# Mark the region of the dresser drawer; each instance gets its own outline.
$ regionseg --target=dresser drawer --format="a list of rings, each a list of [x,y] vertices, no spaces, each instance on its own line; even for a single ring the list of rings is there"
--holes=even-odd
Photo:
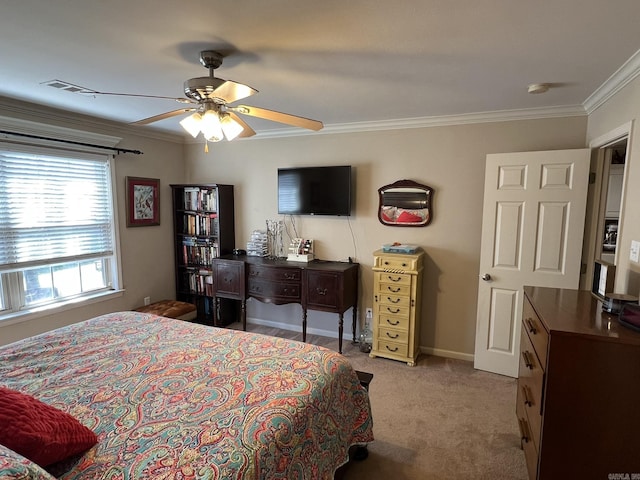
[[[546,369],[548,342],[548,332],[547,332],[532,306],[527,297],[525,295],[525,300],[523,304],[523,311],[522,315],[523,329],[527,334],[537,354],[543,369]]]
[[[301,269],[295,268],[282,268],[284,267],[273,268],[266,266],[248,264],[248,279],[263,279],[271,281],[292,282],[296,282],[301,283],[302,273]]]
[[[533,440],[537,447],[539,448],[542,416],[542,396],[544,377],[544,372],[536,354],[535,354],[533,346],[526,332],[521,332],[520,356],[517,400],[518,404],[527,412]]]
[[[527,415],[519,401],[516,406],[516,413],[518,422],[518,426],[521,438],[521,446],[524,452],[528,474],[530,480],[535,480],[537,477],[538,450],[531,438],[531,429]]]
[[[310,307],[328,308],[333,310],[339,308],[339,288],[340,278],[338,274],[329,272],[321,272],[309,270],[306,272],[307,278],[306,286],[307,304]]]
[[[394,285],[411,285],[412,275],[408,274],[397,273],[383,272],[376,272],[375,274],[377,283],[382,283]]]
[[[400,330],[409,331],[409,316],[399,316],[380,314],[376,317],[378,318],[377,324],[378,328],[391,328],[395,330]]]
[[[253,278],[249,278],[248,283],[248,294],[255,297],[262,297],[270,299],[275,303],[300,303],[301,299],[301,285],[293,283],[274,283],[267,281],[263,281]]]
[[[402,343],[408,343],[408,330],[399,330],[387,328],[380,327],[378,331],[378,336],[379,340],[384,341],[390,341]]]
[[[385,340],[378,338],[378,350],[384,353],[406,357],[408,354],[408,344],[406,343],[403,344]]]
[[[396,306],[401,307],[408,307],[410,304],[410,298],[406,296],[403,296],[391,294],[381,294],[379,297],[379,303],[382,305]]]
[[[410,307],[407,305],[400,305],[382,304],[382,302],[379,306],[379,315],[389,317],[391,316],[396,317],[400,317],[406,319],[408,319],[410,311]]]
[[[406,257],[399,255],[390,255],[388,256],[381,256],[375,257],[375,267],[390,271],[416,271],[418,268],[418,259],[415,257]]]
[[[411,292],[411,288],[410,284],[390,283],[386,283],[380,282],[378,285],[378,294],[382,295],[387,294],[405,296],[410,296]]]

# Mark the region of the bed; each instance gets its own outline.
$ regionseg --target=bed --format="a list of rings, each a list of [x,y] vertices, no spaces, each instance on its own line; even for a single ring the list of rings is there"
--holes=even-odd
[[[139,312],[118,312],[101,316],[0,347],[0,386],[66,414],[95,436],[96,445],[48,465],[28,465],[34,472],[44,466],[41,479],[50,474],[64,480],[95,479],[331,479],[339,467],[348,461],[349,448],[373,441],[371,411],[367,393],[347,359],[336,352],[309,344],[264,335],[200,325]],[[14,459],[27,465],[31,460],[0,444],[0,475]]]

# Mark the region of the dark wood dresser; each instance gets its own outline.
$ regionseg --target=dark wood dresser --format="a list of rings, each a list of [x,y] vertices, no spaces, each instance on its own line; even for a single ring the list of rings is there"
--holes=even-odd
[[[344,313],[352,307],[352,334],[354,343],[356,329],[358,292],[359,264],[316,260],[306,263],[260,257],[228,255],[213,260],[213,293],[216,303],[214,318],[219,319],[218,308],[220,298],[236,300],[241,302],[240,314],[243,327],[246,331],[246,299],[250,297],[268,303],[279,304],[298,303],[302,308],[302,340],[306,342],[307,318],[307,310],[323,311],[338,314],[338,334],[339,352],[342,353]]]
[[[548,480],[569,478],[592,479],[625,478],[640,478],[640,334],[619,324],[617,316],[602,312],[602,303],[586,291],[525,286],[522,322],[521,349],[516,411],[530,479]]]

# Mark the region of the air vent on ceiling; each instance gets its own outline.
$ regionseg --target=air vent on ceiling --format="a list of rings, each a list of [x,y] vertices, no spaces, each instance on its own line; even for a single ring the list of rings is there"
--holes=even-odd
[[[40,83],[54,88],[61,90],[67,91],[71,93],[85,94],[93,94],[96,92],[90,89],[69,83],[58,79],[48,81]]]

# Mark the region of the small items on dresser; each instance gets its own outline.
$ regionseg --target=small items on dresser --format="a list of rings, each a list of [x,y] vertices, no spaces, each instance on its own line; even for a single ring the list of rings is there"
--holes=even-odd
[[[247,243],[247,247],[246,251],[248,256],[253,256],[264,257],[268,256],[268,236],[267,231],[261,230],[254,230],[251,235],[250,239]]]
[[[638,297],[631,295],[626,294],[610,293],[606,293],[603,300],[602,305],[602,311],[613,314],[619,314],[625,304],[630,303],[638,303]]]
[[[420,247],[414,247],[411,253],[393,253],[384,249],[374,252],[373,323],[373,342],[370,357],[383,357],[405,362],[410,366],[414,366],[419,354],[422,284],[423,261],[424,253]]]
[[[313,246],[313,240],[309,239],[297,238],[293,238],[289,247],[289,253],[286,260],[291,261],[308,262],[314,259]]]

